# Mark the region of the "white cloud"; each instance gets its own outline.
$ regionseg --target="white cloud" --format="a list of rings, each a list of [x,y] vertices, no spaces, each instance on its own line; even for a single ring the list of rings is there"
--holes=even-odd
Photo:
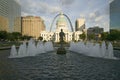
[[[44,22],[46,26],[47,24],[46,29],[48,32],[50,29],[51,23],[53,19],[50,17],[45,16],[41,16],[42,19],[45,20]]]
[[[60,0],[62,3],[62,5],[67,5],[65,6],[73,4],[75,1],[76,0]]]
[[[39,5],[39,9],[42,11],[45,10],[43,11],[51,13],[55,13],[62,10],[61,9],[59,6],[53,6],[48,4],[48,3],[41,2],[38,4],[36,5]]]
[[[29,16],[27,15],[31,16],[29,15],[33,16],[37,16],[36,15],[31,13],[21,12],[21,15],[24,16]]]
[[[101,16],[95,18],[95,22],[98,22],[102,20],[104,16],[101,15]]]
[[[29,14],[38,14],[38,13],[42,13],[42,14],[48,14],[48,13],[56,13],[58,12],[61,11],[61,8],[59,6],[54,6],[49,4],[49,3],[41,2],[41,1],[37,1],[36,3],[35,1],[32,0],[25,0],[25,1],[21,1],[22,11],[23,13],[29,13]],[[28,5],[27,4],[28,4]],[[27,5],[27,6],[26,6]]]
[[[20,4],[20,0],[14,0],[19,4]]]
[[[80,14],[81,19],[82,18],[85,18],[85,14]]]
[[[50,17],[42,16],[40,17],[47,22],[51,23],[52,19]]]
[[[115,0],[108,0],[109,2],[110,3],[114,1]]]
[[[105,33],[107,31],[109,31],[109,23],[107,22],[104,22],[103,24]]]
[[[96,10],[91,12],[86,13],[88,14],[84,14],[85,16],[87,25],[85,26],[89,27],[98,26],[104,28],[105,31],[108,31],[109,29],[109,17],[107,16],[109,16],[106,12],[109,10],[105,11],[107,9],[105,8],[104,8],[105,10],[102,10],[102,13],[100,8],[100,10]],[[83,14],[82,13],[82,15],[83,15]],[[81,16],[81,15],[80,14],[80,16]]]
[[[94,13],[90,13],[89,16],[91,18],[95,18],[96,14]]]

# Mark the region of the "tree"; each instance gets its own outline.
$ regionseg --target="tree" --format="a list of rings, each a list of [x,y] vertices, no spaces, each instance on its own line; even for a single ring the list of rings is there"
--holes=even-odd
[[[38,36],[38,40],[42,41],[43,39],[44,38],[40,36],[39,38]]]
[[[95,34],[88,34],[88,36],[87,36],[89,40],[94,40],[95,38]]]
[[[7,39],[11,41],[15,41],[15,39],[12,33],[8,33]]]
[[[21,39],[23,40],[27,39],[25,40],[29,40],[34,37],[26,35],[23,35]]]
[[[0,40],[6,40],[7,38],[8,33],[5,31],[0,31]]]
[[[12,35],[14,38],[14,40],[18,40],[21,39],[22,35],[21,33],[17,32],[13,32]]]
[[[84,32],[78,36],[80,37],[80,38],[84,40],[85,40],[86,36],[85,32]]]
[[[114,29],[110,30],[110,34],[108,34],[107,39],[107,40],[112,41],[116,40],[120,40],[120,31],[119,30],[115,30]]]
[[[101,33],[101,40],[107,40],[108,34],[110,33],[106,32],[102,32],[104,33]]]

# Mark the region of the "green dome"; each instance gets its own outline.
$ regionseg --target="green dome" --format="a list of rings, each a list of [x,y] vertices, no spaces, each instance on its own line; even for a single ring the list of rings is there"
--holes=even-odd
[[[63,14],[59,15],[59,17],[57,21],[57,23],[66,23],[67,22]]]

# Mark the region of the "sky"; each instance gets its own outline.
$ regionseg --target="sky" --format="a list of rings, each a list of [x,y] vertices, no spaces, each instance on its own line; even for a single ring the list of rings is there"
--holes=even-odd
[[[51,24],[55,16],[61,12],[61,11],[69,17],[72,23],[74,29],[75,27],[75,23],[76,19],[81,18],[85,18],[86,29],[87,28],[97,26],[102,27],[100,28],[104,28],[104,31],[109,31],[109,3],[113,1],[114,0],[16,0],[21,6],[21,15],[24,16],[30,16],[28,15],[35,16],[39,16],[43,19],[46,26],[46,30],[49,31],[50,27]],[[55,29],[55,23],[54,21],[53,29]]]

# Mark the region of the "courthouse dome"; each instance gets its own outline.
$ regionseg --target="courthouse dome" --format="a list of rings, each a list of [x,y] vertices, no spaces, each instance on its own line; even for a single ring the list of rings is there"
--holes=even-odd
[[[57,24],[60,23],[67,23],[67,22],[64,15],[61,13],[58,18],[57,20]]]

